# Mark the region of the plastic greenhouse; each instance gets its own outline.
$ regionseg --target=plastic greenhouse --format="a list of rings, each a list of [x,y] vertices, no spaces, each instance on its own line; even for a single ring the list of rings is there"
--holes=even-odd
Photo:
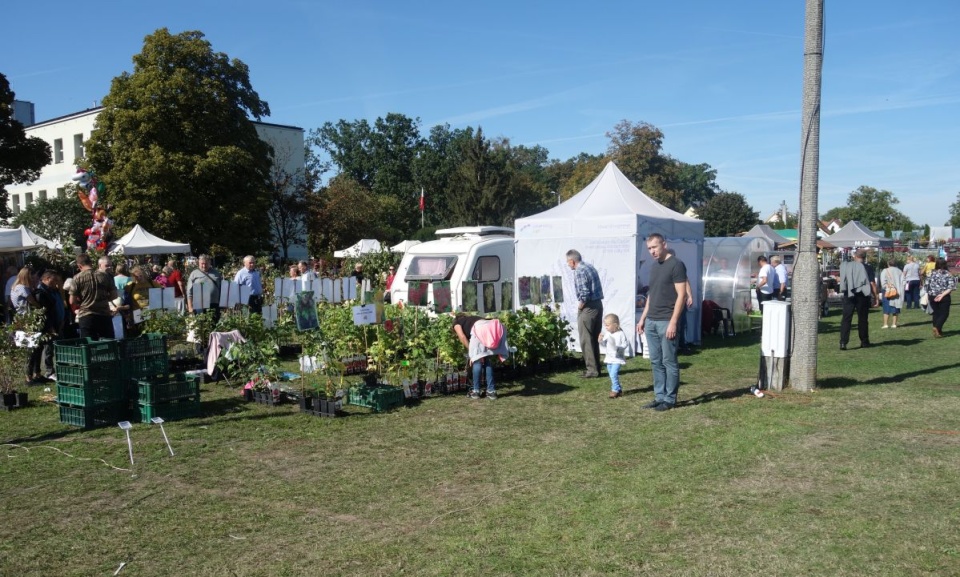
[[[756,306],[752,286],[757,271],[756,260],[760,254],[767,254],[773,251],[774,245],[769,239],[757,237],[708,237],[704,239],[703,260],[703,300],[713,301],[718,307],[728,309],[734,325],[734,329],[738,332],[749,328],[750,322],[748,316]]]

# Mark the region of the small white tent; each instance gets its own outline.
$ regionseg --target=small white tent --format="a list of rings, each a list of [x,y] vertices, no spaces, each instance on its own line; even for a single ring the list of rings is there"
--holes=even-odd
[[[340,258],[355,257],[369,253],[378,252],[382,250],[380,242],[374,239],[362,239],[347,249],[334,251],[334,258]]]
[[[20,227],[12,229],[0,228],[0,253],[6,253],[26,251],[44,246],[51,249],[57,249],[62,248],[60,244],[56,242],[48,240],[32,232],[26,226],[22,225]]]
[[[139,225],[135,225],[128,233],[110,245],[108,254],[137,255],[170,254],[191,253],[190,243],[177,243],[164,240],[148,232]]]
[[[625,331],[631,333],[640,317],[636,307],[637,297],[647,286],[648,268],[643,265],[651,258],[646,248],[646,236],[656,232],[662,234],[668,245],[685,264],[693,293],[694,305],[687,313],[687,342],[700,342],[700,316],[704,222],[665,208],[646,195],[630,182],[611,161],[587,187],[558,206],[515,222],[516,254],[516,285],[514,297],[517,306],[521,305],[520,279],[524,277],[560,277],[562,281],[563,301],[560,312],[575,328],[577,312],[573,271],[566,265],[565,253],[570,249],[578,250],[585,261],[597,268],[604,292],[604,314],[617,314]]]
[[[401,242],[391,247],[390,248],[390,252],[405,253],[412,247],[422,243],[421,241],[411,240],[405,240]]]

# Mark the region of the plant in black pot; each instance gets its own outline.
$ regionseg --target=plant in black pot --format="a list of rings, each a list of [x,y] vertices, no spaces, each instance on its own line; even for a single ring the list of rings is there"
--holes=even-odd
[[[44,314],[42,310],[31,310],[23,314],[16,314],[11,324],[0,327],[0,393],[2,393],[2,409],[10,410],[27,406],[28,399],[26,375],[27,361],[35,347],[41,347],[50,339],[41,332],[44,325]]]

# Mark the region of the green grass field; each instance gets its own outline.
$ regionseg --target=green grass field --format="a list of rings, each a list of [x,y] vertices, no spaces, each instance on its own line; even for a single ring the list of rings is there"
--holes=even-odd
[[[910,310],[897,330],[881,330],[879,312],[871,314],[873,348],[838,351],[838,314],[820,323],[819,389],[811,393],[781,392],[758,400],[747,391],[757,378],[759,335],[709,338],[695,354],[682,357],[680,407],[662,414],[639,408],[653,398],[647,361],[632,359],[622,374],[626,396],[610,401],[608,379],[580,380],[574,372],[540,376],[502,385],[496,402],[448,395],[379,415],[354,407],[346,418],[323,419],[299,414],[294,406],[272,408],[242,403],[237,391],[220,384],[203,385],[203,417],[165,425],[177,456],[171,458],[158,428],[137,424],[132,432],[137,465],[130,467],[124,433],[115,427],[84,432],[59,424],[57,407],[45,402],[0,416],[0,576],[112,576],[122,562],[121,576],[464,575],[769,575],[878,576],[960,575],[960,310],[947,322],[947,339],[930,339],[929,316]]]

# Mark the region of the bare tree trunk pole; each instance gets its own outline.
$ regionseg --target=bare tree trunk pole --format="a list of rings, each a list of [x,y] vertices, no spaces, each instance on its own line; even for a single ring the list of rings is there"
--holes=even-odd
[[[793,360],[791,370],[791,386],[798,391],[810,391],[815,388],[817,375],[817,344],[820,301],[821,274],[816,254],[818,207],[820,106],[823,51],[823,0],[806,0],[801,145],[800,214],[798,248],[799,252],[793,274],[792,300],[794,321],[794,333]]]

